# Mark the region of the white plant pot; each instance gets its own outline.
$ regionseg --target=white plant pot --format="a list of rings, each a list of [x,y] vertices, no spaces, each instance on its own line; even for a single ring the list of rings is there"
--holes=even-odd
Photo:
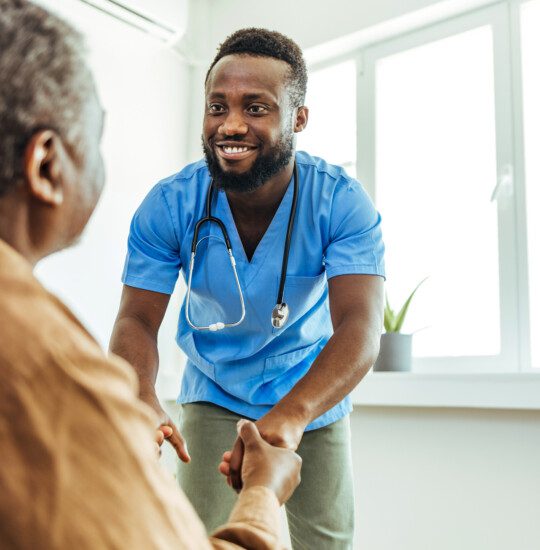
[[[373,371],[390,371],[405,372],[411,370],[412,358],[412,334],[390,333],[384,333],[381,337],[380,350],[379,355],[373,367]]]

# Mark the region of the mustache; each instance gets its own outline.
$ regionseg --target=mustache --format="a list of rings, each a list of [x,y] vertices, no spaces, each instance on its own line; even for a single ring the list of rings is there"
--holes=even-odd
[[[218,137],[213,137],[208,140],[208,143],[213,145],[217,140],[224,141],[222,140],[230,141],[241,142],[245,141],[245,136],[243,135],[237,134],[239,135],[225,136],[221,137],[217,138]],[[203,140],[204,142],[204,137]]]

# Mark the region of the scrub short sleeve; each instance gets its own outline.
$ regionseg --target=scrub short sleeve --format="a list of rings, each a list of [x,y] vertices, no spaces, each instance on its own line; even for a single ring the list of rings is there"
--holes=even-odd
[[[152,189],[136,212],[132,220],[128,240],[128,251],[121,281],[126,285],[142,289],[169,294],[173,292],[180,268],[179,242],[174,227],[171,213],[160,183]]]
[[[343,178],[338,184],[335,191],[330,220],[330,227],[329,244],[325,252],[325,265],[327,278],[345,274],[370,274],[385,277],[384,266],[384,245],[382,240],[381,223],[381,218],[368,195],[357,181]]]

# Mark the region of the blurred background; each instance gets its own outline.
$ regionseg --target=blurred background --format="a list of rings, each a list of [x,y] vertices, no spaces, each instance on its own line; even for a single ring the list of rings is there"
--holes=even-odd
[[[369,550],[539,550],[540,540],[540,248],[537,243],[540,226],[540,0],[316,0],[38,0],[70,21],[86,36],[90,60],[107,114],[103,147],[108,186],[80,244],[45,261],[37,268],[38,277],[73,308],[105,348],[119,304],[122,270],[131,216],[153,184],[201,157],[200,142],[204,76],[219,43],[239,27],[260,26],[286,33],[303,48],[309,67],[308,97],[310,124],[298,139],[298,148],[342,166],[363,183],[382,215],[387,254],[387,292],[390,305],[396,312],[419,282],[426,278],[411,303],[400,333],[412,336],[412,369],[407,372],[371,372],[353,394],[352,430],[357,508],[357,548]],[[184,284],[179,282],[160,335],[161,365],[158,385],[160,396],[174,413],[184,358],[173,342]],[[163,463],[174,472],[174,458],[166,452]]]

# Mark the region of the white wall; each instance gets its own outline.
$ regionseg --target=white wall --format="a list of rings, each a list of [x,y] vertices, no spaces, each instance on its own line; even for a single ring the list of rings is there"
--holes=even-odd
[[[357,542],[355,550],[536,550],[540,547],[540,523],[537,516],[540,506],[540,476],[537,469],[540,459],[540,412],[459,409],[381,408],[358,407],[352,415],[353,450],[357,507]]]
[[[107,183],[99,205],[79,244],[42,262],[36,270],[39,278],[71,306],[103,346],[107,346],[118,305],[122,285],[120,280],[126,249],[126,243],[131,217],[144,196],[158,180],[181,169],[186,159],[186,123],[188,108],[188,84],[189,68],[180,56],[162,42],[82,3],[71,0],[41,0],[42,4],[62,15],[85,35],[90,53],[90,62],[96,79],[100,97],[106,111],[106,122],[102,148],[106,165]],[[173,341],[175,322],[171,311],[163,328],[163,355],[165,365],[176,359]]]
[[[275,0],[270,4],[261,0],[193,0],[193,9],[206,10],[206,15],[208,38],[205,42],[212,51],[228,34],[240,28],[252,26],[264,27],[282,32],[294,39],[303,48],[309,48],[358,31],[423,8],[442,2],[442,0],[334,0],[331,4],[323,1],[303,0]]]

